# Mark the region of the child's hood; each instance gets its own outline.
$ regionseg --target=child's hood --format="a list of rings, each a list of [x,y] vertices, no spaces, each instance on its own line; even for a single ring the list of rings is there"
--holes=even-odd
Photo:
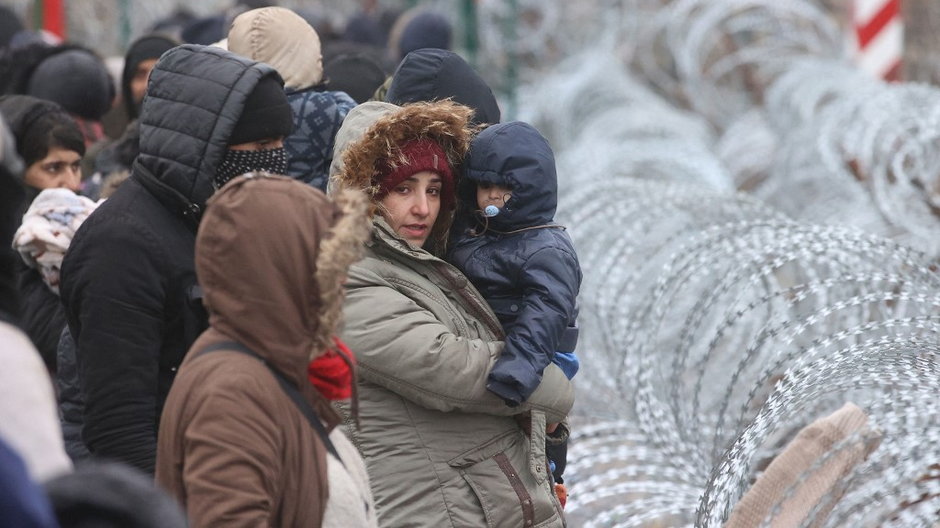
[[[523,122],[510,122],[491,126],[485,129],[473,140],[465,163],[464,182],[461,186],[460,197],[466,207],[472,212],[478,209],[475,190],[477,182],[487,182],[512,187],[512,196],[496,216],[489,219],[489,225],[498,229],[511,229],[552,223],[557,205],[557,178],[553,152],[546,139],[532,126]]]

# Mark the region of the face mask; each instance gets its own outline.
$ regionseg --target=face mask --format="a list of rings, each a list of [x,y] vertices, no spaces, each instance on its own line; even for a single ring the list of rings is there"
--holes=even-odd
[[[213,181],[216,187],[220,188],[233,178],[249,172],[263,171],[275,174],[285,174],[287,169],[287,154],[285,148],[277,148],[257,151],[243,150],[227,150],[219,166],[215,177]]]

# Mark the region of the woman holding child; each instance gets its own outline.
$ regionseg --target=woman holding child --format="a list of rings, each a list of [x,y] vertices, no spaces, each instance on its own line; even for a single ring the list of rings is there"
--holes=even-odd
[[[442,260],[456,201],[456,177],[473,135],[468,123],[472,110],[448,101],[393,107],[377,112],[367,104],[352,110],[343,126],[363,126],[356,112],[370,112],[374,120],[358,139],[342,144],[341,168],[330,187],[363,189],[371,196],[373,228],[364,259],[349,268],[342,338],[356,354],[359,365],[359,424],[347,414],[348,430],[366,461],[381,526],[565,526],[544,453],[546,423],[560,422],[572,407],[574,390],[564,373],[556,365],[549,365],[537,390],[522,404],[512,408],[486,388],[488,375],[503,348],[503,330],[491,309],[462,273]]]

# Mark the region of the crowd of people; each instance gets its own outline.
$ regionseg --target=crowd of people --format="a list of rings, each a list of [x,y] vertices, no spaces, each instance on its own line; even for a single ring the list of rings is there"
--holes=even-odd
[[[194,20],[174,16],[130,44],[115,80],[95,51],[23,30],[0,34],[0,214],[0,347],[8,359],[0,424],[0,496],[9,526],[298,526],[564,526],[566,445],[577,369],[577,300],[582,274],[573,243],[555,219],[557,178],[552,148],[538,130],[524,122],[502,122],[495,95],[471,65],[451,49],[451,27],[441,14],[414,8],[395,18],[365,11],[351,19],[341,37],[291,9],[245,1],[220,16]]]

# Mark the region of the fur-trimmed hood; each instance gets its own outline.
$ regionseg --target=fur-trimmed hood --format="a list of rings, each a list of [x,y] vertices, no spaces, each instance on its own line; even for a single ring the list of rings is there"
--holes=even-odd
[[[252,349],[300,386],[305,382],[308,362],[333,346],[331,337],[337,330],[343,299],[343,283],[348,266],[359,258],[370,228],[365,215],[367,202],[362,193],[351,191],[340,192],[331,203],[321,191],[290,178],[255,173],[232,180],[211,199],[196,239],[196,272],[203,289],[212,327]]]
[[[338,189],[356,189],[365,191],[372,203],[370,213],[373,217],[379,209],[376,196],[379,191],[376,179],[383,162],[393,160],[392,164],[405,162],[399,147],[412,140],[427,139],[435,141],[442,147],[455,174],[459,174],[461,165],[469,147],[473,132],[470,122],[473,112],[470,108],[448,100],[436,102],[421,102],[406,105],[379,118],[363,132],[362,137],[345,145],[341,158],[341,169],[335,176],[334,183]],[[441,211],[430,235],[427,248],[435,254],[441,250],[453,217],[453,211]]]

